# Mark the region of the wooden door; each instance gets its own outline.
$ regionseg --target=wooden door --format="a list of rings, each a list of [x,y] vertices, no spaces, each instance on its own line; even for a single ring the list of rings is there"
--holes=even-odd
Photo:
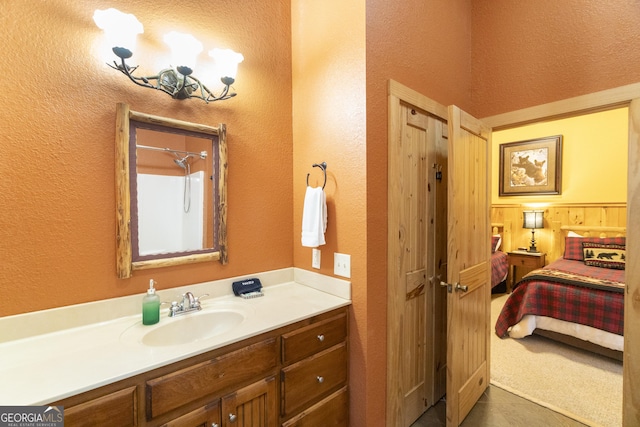
[[[634,261],[627,266],[625,271],[626,291],[625,296],[624,323],[623,400],[623,426],[636,426],[640,424],[640,372],[640,308],[640,263]],[[629,108],[628,175],[627,220],[627,240],[626,249],[628,259],[640,260],[640,136],[640,98],[631,101]]]
[[[447,328],[448,332],[447,351],[447,427],[459,426],[489,384],[490,324],[490,288],[491,266],[490,262],[491,130],[479,121],[455,106],[449,106],[448,185],[448,266]]]
[[[426,97],[391,83],[388,170],[389,183],[388,204],[388,290],[387,323],[387,426],[408,427],[444,393],[444,360],[440,358],[436,367],[435,358],[446,353],[444,330],[445,320],[435,323],[434,318],[436,300],[442,303],[442,290],[430,279],[444,272],[446,252],[437,242],[436,230],[446,230],[446,215],[437,214],[438,189],[447,187],[435,177],[444,162],[443,153],[446,149],[446,122],[429,111],[435,104]],[[445,352],[439,352],[433,342],[441,343],[445,348]],[[434,337],[438,331],[443,335],[441,339]],[[439,110],[446,116],[446,107]],[[444,316],[444,307],[437,312]],[[441,212],[446,212],[446,206],[441,206]],[[394,89],[399,89],[397,98]],[[439,381],[437,375],[443,376]]]
[[[222,427],[276,427],[278,418],[277,411],[276,386],[275,376],[266,379],[247,386],[233,393],[222,398],[221,408],[222,410]]]
[[[219,426],[221,422],[220,415],[220,400],[215,400],[209,404],[181,416],[162,425],[162,427],[206,427]]]

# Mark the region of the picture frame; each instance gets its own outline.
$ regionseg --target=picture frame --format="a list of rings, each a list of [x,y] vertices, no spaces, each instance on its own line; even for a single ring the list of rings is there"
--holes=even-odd
[[[501,144],[500,149],[499,172],[499,196],[546,195],[561,195],[562,159],[562,135],[555,135],[546,137],[534,139]]]

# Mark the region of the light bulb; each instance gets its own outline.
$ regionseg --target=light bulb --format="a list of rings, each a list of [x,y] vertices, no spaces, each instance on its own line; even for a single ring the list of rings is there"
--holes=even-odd
[[[106,10],[95,10],[93,17],[94,21],[99,28],[103,30],[108,41],[110,47],[115,48],[123,48],[127,50],[131,53],[135,50],[137,35],[144,32],[143,26],[140,22],[134,15],[124,13],[114,8],[110,8]]]
[[[209,54],[215,60],[216,64],[217,72],[221,79],[226,84],[231,84],[235,79],[237,74],[238,64],[244,60],[243,55],[230,49],[220,49],[216,48],[208,52]]]
[[[190,34],[181,33],[174,31],[172,31],[164,36],[164,40],[170,47],[172,54],[172,65],[177,68],[180,67],[186,67],[192,70],[196,67],[197,55],[201,53],[203,49],[203,44]]]

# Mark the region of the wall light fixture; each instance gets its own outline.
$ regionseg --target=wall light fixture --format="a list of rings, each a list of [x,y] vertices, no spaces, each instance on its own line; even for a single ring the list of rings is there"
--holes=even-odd
[[[134,15],[121,12],[116,9],[110,8],[106,10],[98,10],[94,12],[93,18],[97,26],[104,31],[113,52],[121,61],[106,65],[123,73],[134,83],[140,86],[163,91],[176,99],[198,98],[203,100],[207,103],[214,101],[223,100],[236,96],[236,92],[230,92],[230,87],[235,81],[238,64],[243,61],[244,56],[229,49],[213,49],[207,53],[215,60],[220,79],[225,86],[218,95],[210,91],[199,79],[192,75],[196,62],[196,56],[203,51],[203,44],[189,34],[172,31],[164,36],[164,40],[170,47],[172,54],[172,61],[175,66],[164,69],[152,76],[134,76],[133,74],[138,67],[127,65],[126,60],[132,57],[136,42],[137,35],[144,32],[142,25]]]

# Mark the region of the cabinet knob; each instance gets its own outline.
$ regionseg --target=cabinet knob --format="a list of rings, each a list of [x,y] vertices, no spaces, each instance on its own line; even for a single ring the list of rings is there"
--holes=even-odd
[[[215,423],[213,423],[212,422],[211,427],[219,427],[219,424]]]
[[[317,376],[317,381],[320,385],[321,384],[324,382],[324,378],[321,376]]]
[[[229,414],[229,422],[233,423],[234,422],[236,421],[237,417],[235,414]]]
[[[323,334],[321,334],[317,336],[317,338],[319,342],[323,342],[325,338]]]

